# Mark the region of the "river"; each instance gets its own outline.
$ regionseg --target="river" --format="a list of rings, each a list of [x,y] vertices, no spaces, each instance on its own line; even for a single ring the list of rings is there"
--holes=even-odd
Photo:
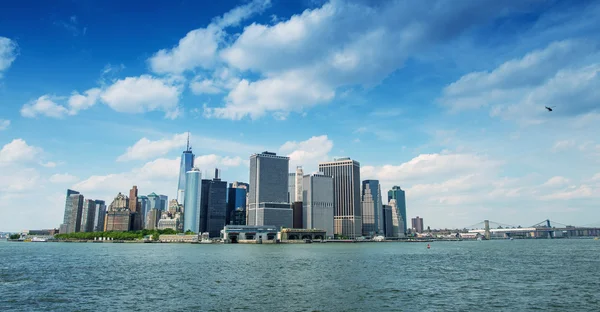
[[[426,249],[427,243],[396,243],[237,245],[66,243],[32,243],[0,242],[0,311],[535,311],[600,311],[600,241],[585,239],[431,242],[431,249]]]

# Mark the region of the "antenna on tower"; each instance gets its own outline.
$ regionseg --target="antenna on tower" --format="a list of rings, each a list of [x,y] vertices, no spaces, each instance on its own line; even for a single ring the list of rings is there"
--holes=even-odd
[[[187,147],[186,151],[189,152],[191,152],[192,147],[190,145],[190,133],[188,130],[187,143]]]

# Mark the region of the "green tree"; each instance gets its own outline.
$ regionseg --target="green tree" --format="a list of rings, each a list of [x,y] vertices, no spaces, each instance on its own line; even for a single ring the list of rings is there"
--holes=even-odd
[[[22,236],[19,234],[11,234],[9,237],[9,239],[14,240],[16,240],[20,238]]]
[[[185,233],[185,235],[191,235],[195,234],[193,231],[189,230],[188,229]]]

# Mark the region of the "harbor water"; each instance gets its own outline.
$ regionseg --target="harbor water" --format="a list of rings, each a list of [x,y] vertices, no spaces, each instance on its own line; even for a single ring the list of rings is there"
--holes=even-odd
[[[442,242],[420,243],[351,243],[255,245],[133,244],[98,243],[34,243],[0,242],[0,311],[600,311],[600,241],[589,239],[556,239],[552,240],[517,240]]]

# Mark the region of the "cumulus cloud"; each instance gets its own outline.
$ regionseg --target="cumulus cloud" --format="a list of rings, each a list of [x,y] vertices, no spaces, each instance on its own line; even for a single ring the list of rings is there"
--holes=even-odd
[[[303,166],[305,171],[309,172],[318,170],[318,163],[330,160],[329,154],[333,147],[333,142],[329,139],[327,135],[323,135],[319,136],[313,136],[307,140],[298,142],[296,141],[289,141],[285,143],[279,148],[279,152],[290,157],[290,168],[294,168],[297,166]]]
[[[239,157],[231,157],[225,156],[225,157],[213,154],[206,155],[196,156],[194,162],[194,166],[201,169],[206,170],[210,170],[216,168],[232,167],[236,167],[241,165],[245,162]]]
[[[92,88],[81,94],[75,90],[64,104],[58,104],[64,98],[48,95],[42,96],[36,100],[24,105],[21,110],[21,115],[30,118],[42,115],[54,118],[62,118],[68,115],[75,115],[81,111],[90,108],[100,101],[107,105],[117,112],[128,113],[141,113],[153,111],[164,111],[167,118],[175,119],[180,113],[179,101],[183,88],[182,80],[178,77],[157,78],[149,75],[142,75],[137,77],[128,77],[115,81],[110,85],[103,88]]]
[[[15,139],[7,144],[3,146],[0,152],[0,166],[11,165],[17,163],[23,163],[32,162],[38,159],[43,150],[41,148],[29,145],[28,145],[26,141],[22,139]]]
[[[34,118],[41,115],[53,118],[62,118],[69,113],[68,109],[63,106],[56,103],[56,97],[48,95],[44,95],[33,101],[23,106],[20,112],[23,117]]]
[[[163,49],[158,51],[148,60],[151,70],[156,73],[163,74],[169,73],[179,74],[199,67],[204,68],[212,68],[217,61],[217,51],[225,36],[224,28],[237,25],[242,21],[255,14],[261,12],[270,5],[270,0],[255,0],[245,5],[237,7],[226,13],[221,17],[214,19],[208,26],[190,31],[179,41],[177,45],[170,49]]]
[[[538,123],[549,117],[543,106],[556,106],[555,110],[562,116],[572,116],[586,114],[597,110],[600,93],[600,55],[596,43],[580,40],[566,40],[551,43],[543,49],[533,51],[520,58],[509,60],[490,72],[475,72],[465,75],[445,88],[439,102],[453,110],[473,109],[483,107],[491,107],[491,115],[509,119],[527,119],[532,123]]]
[[[166,155],[169,152],[176,148],[181,148],[185,147],[188,136],[188,133],[175,134],[172,138],[152,141],[144,137],[137,142],[132,146],[127,148],[127,151],[122,155],[117,158],[117,161],[142,160],[153,158]]]
[[[18,54],[18,46],[16,42],[8,38],[0,36],[0,78],[2,78],[3,72],[9,68],[16,58]]]
[[[0,119],[0,131],[5,130],[10,126],[11,122],[10,120]]]
[[[226,96],[224,106],[207,108],[205,116],[212,117],[238,119],[245,117],[258,118],[268,113],[281,116],[332,100],[338,88],[357,85],[367,87],[376,85],[401,66],[407,57],[429,45],[451,40],[479,21],[490,19],[510,9],[505,4],[462,1],[449,5],[443,1],[418,5],[401,2],[386,2],[372,7],[363,2],[331,1],[318,8],[308,10],[272,25],[254,24],[246,27],[233,44],[220,51],[221,58],[230,66],[244,72],[260,73],[259,79],[244,79]],[[478,12],[475,16],[469,12]]]

